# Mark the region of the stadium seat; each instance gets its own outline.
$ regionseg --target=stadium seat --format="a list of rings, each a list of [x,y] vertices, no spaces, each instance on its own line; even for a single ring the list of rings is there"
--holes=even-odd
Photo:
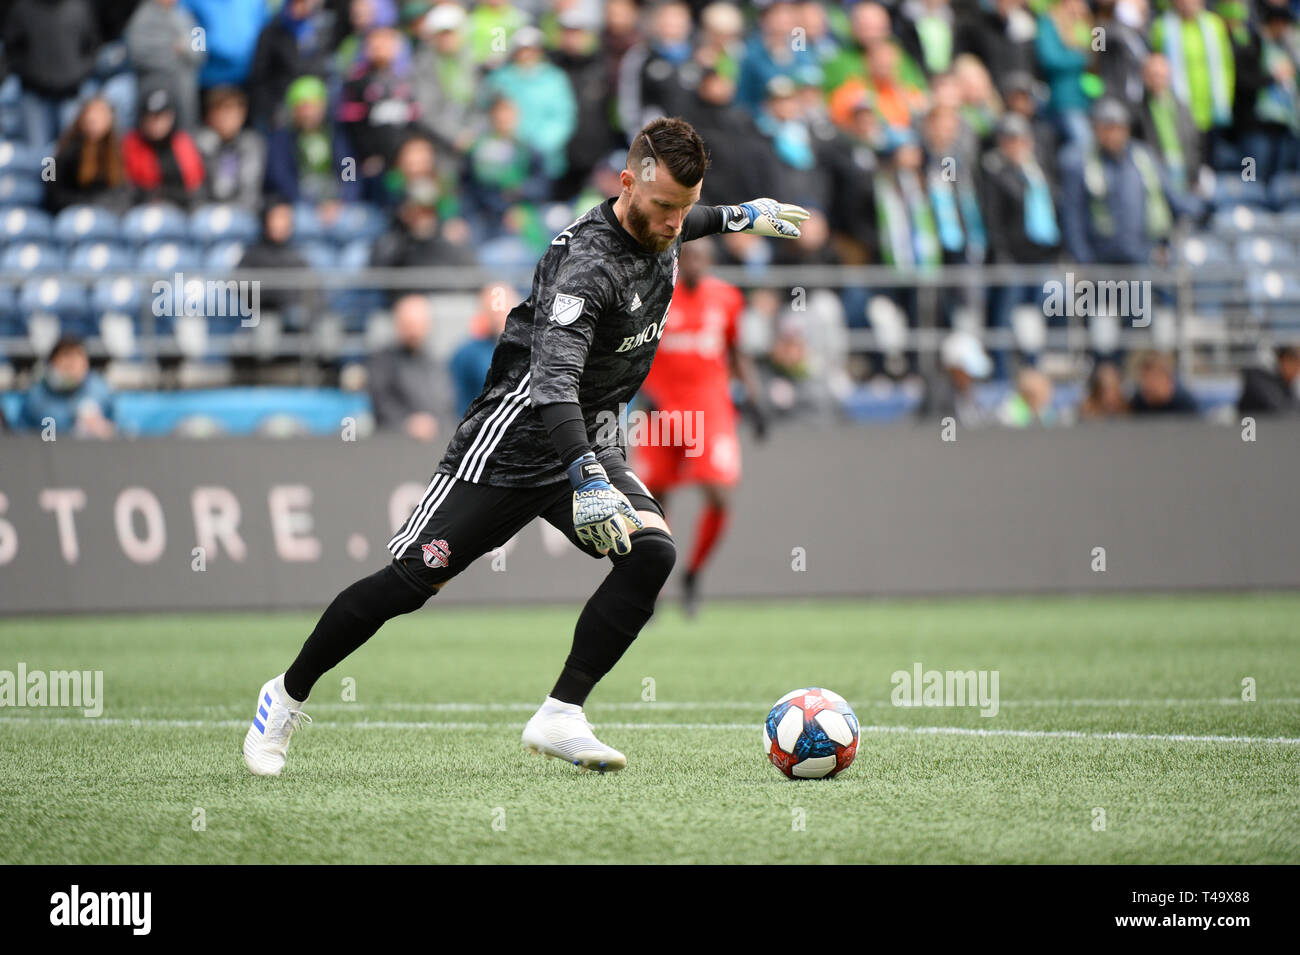
[[[98,322],[99,337],[110,357],[119,360],[125,360],[137,357],[139,352],[134,316],[122,313],[110,312],[100,316]]]
[[[52,221],[49,215],[41,210],[33,208],[16,207],[5,210],[0,216],[0,240],[7,242],[34,242],[49,243],[53,237]]]
[[[53,245],[39,242],[24,242],[7,245],[0,260],[0,267],[5,271],[33,273],[49,273],[63,270],[65,263],[63,254]]]
[[[1198,234],[1186,238],[1177,246],[1176,253],[1177,262],[1191,268],[1194,306],[1198,312],[1208,315],[1221,315],[1225,307],[1241,301],[1243,294],[1240,280],[1232,276],[1209,278],[1200,277],[1197,270],[1204,266],[1220,266],[1233,264],[1235,260],[1228,243],[1222,238],[1207,234]]]
[[[370,262],[373,242],[369,239],[358,239],[343,244],[338,248],[337,267],[341,270],[361,270],[367,268]]]
[[[231,271],[237,269],[245,251],[245,243],[241,241],[222,241],[208,245],[202,255],[203,268],[221,271]]]
[[[1199,234],[1187,237],[1177,247],[1177,258],[1180,263],[1194,267],[1205,265],[1226,264],[1233,261],[1228,244],[1222,239],[1212,235]]]
[[[1214,192],[1211,198],[1215,208],[1224,208],[1236,205],[1244,205],[1265,208],[1270,204],[1268,191],[1262,182],[1242,180],[1240,173],[1222,173],[1217,176]]]
[[[86,205],[70,206],[60,212],[54,222],[54,238],[66,246],[92,241],[117,242],[122,238],[122,225],[118,216],[102,208]]]
[[[167,272],[192,270],[198,268],[201,260],[198,251],[188,244],[172,241],[161,241],[148,244],[142,248],[136,259],[136,265],[140,269],[152,272]]]
[[[44,192],[43,182],[27,173],[0,172],[0,206],[26,206],[35,207],[41,204]]]
[[[0,144],[0,174],[9,173],[34,177],[39,177],[45,157],[38,151],[17,140],[2,140]]]
[[[68,257],[68,268],[75,272],[119,272],[131,270],[134,264],[134,257],[126,247],[111,242],[97,241],[80,243],[71,250]]]
[[[345,243],[353,239],[373,239],[387,231],[389,223],[384,213],[374,206],[364,202],[355,202],[343,206],[339,215],[334,221],[325,227],[325,236],[335,242]]]
[[[170,205],[155,203],[132,208],[124,217],[122,223],[122,238],[139,246],[154,242],[184,242],[189,240],[189,223],[184,213]]]
[[[1275,209],[1282,210],[1294,209],[1300,206],[1300,173],[1280,173],[1274,176],[1268,187],[1270,200]]]
[[[1247,283],[1253,312],[1258,319],[1267,323],[1273,330],[1300,331],[1300,275],[1287,271],[1269,270],[1264,272],[1250,274]]]
[[[260,226],[256,216],[247,210],[233,205],[212,204],[195,209],[190,218],[190,231],[194,240],[206,244],[213,244],[219,241],[239,241],[247,243],[255,241],[260,233]]]
[[[140,283],[130,278],[120,277],[99,279],[93,284],[91,294],[91,308],[97,314],[111,313],[122,313],[138,319],[144,299]]]
[[[338,264],[338,254],[331,243],[320,241],[296,242],[295,247],[311,268],[323,270],[334,270]]]
[[[63,319],[84,317],[89,311],[86,289],[79,283],[50,276],[29,279],[24,282],[19,293],[19,306],[21,311],[28,314],[39,312],[56,315]]]
[[[299,203],[294,206],[294,242],[303,242],[319,241],[326,238],[326,227],[319,217],[314,205],[307,203]]]
[[[1042,350],[1046,343],[1047,329],[1044,313],[1041,307],[1026,304],[1015,307],[1011,312],[1010,321],[1018,347],[1024,352],[1033,354]]]
[[[1265,267],[1295,266],[1300,259],[1297,255],[1295,246],[1290,242],[1262,235],[1251,237],[1244,237],[1236,244],[1237,261],[1244,265]]]
[[[1266,221],[1268,214],[1263,210],[1244,205],[1237,205],[1218,209],[1211,218],[1211,229],[1217,234],[1230,237],[1244,233],[1253,233]]]

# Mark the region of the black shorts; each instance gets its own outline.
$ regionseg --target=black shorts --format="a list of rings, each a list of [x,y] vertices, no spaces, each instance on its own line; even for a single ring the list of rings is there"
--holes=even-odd
[[[515,488],[472,483],[443,474],[435,474],[415,510],[388,544],[396,570],[417,587],[438,587],[458,574],[483,555],[502,546],[538,516],[563,532],[574,545],[595,559],[605,556],[577,539],[572,520],[572,489],[567,481],[538,487]],[[601,459],[612,485],[624,493],[635,509],[663,515],[662,508],[621,456]]]

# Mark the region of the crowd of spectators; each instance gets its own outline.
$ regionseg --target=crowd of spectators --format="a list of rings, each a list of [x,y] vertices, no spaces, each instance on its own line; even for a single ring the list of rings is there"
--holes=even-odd
[[[50,213],[86,204],[118,212],[154,200],[192,209],[213,202],[241,207],[265,222],[263,239],[243,250],[243,265],[302,265],[291,218],[306,211],[326,227],[355,203],[381,210],[388,226],[368,250],[372,266],[531,266],[558,227],[614,191],[630,134],[656,115],[680,115],[695,124],[713,151],[701,201],[721,204],[769,194],[812,210],[799,241],[774,243],[739,233],[723,237],[717,261],[748,266],[881,263],[911,269],[943,264],[1160,264],[1179,221],[1204,220],[1228,180],[1270,183],[1300,172],[1300,39],[1292,0],[1167,0],[931,0],[731,3],[726,0],[470,0],[11,0],[2,4],[4,71],[17,81],[15,137],[36,154],[54,157],[55,176],[41,176],[41,202]],[[914,321],[916,291],[849,288],[821,298],[821,309],[792,311],[783,288],[768,302],[751,300],[751,313],[763,320],[768,368],[799,367],[799,349],[816,351],[822,325],[869,328],[870,296],[882,291]],[[944,292],[942,318],[966,300],[990,327],[1006,327],[1017,304],[1042,303],[1041,287]],[[1016,403],[1001,415],[1008,421],[1036,419],[1047,383],[1024,355],[1019,376],[1005,354],[995,353],[990,374],[1014,380]],[[1107,408],[1106,365],[1097,366],[1090,402]],[[398,324],[414,337],[425,322],[406,301]],[[126,57],[116,70],[103,62],[112,40]],[[388,362],[403,379],[414,374],[396,353]],[[1136,413],[1148,388],[1127,402]]]

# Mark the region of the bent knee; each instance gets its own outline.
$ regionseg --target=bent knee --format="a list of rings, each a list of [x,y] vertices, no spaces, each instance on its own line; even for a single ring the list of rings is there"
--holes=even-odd
[[[667,579],[675,564],[677,553],[675,543],[671,535],[662,529],[648,527],[631,534],[632,549],[629,554],[620,556],[614,555],[613,559],[617,562],[633,561],[637,567],[649,576],[658,578],[661,586]]]

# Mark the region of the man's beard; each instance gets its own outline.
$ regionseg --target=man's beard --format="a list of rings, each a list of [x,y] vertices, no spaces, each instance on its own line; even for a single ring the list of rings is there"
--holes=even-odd
[[[637,242],[650,251],[657,253],[661,253],[665,251],[674,243],[675,239],[665,239],[653,233],[650,228],[649,219],[638,207],[633,200],[629,200],[626,221],[627,228]]]

